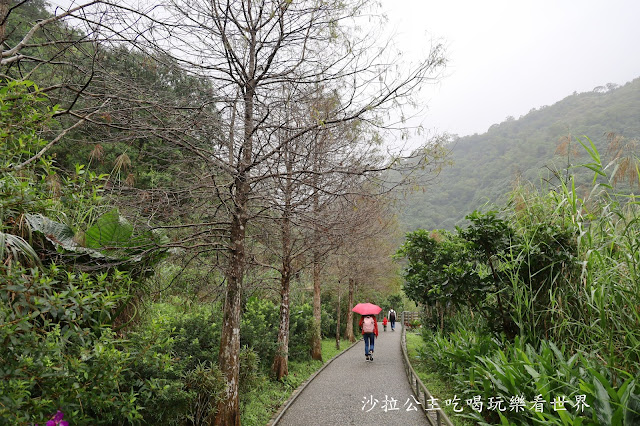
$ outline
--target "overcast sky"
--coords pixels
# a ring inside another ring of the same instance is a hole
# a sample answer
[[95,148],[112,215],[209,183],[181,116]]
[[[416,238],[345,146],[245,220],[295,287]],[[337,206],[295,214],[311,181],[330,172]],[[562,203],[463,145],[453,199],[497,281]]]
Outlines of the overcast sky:
[[520,117],[534,108],[555,103],[575,92],[585,92],[608,83],[624,84],[640,76],[640,1],[633,0],[380,0],[390,20],[388,25],[395,30],[401,46],[413,55],[430,46],[433,41],[441,41],[447,48],[448,63],[444,78],[423,92],[428,109],[421,120],[425,129],[461,135],[484,133],[493,124],[501,122],[508,116]]

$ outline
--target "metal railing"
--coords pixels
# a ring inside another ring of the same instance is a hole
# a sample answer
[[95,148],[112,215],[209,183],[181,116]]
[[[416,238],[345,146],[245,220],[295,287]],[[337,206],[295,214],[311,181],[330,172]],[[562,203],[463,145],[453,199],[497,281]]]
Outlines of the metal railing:
[[414,319],[408,319],[414,315],[405,315],[408,314],[416,314],[416,319],[418,319],[417,312],[402,312],[402,330],[401,341],[403,361],[406,374],[415,397],[418,402],[421,403],[426,415],[429,424],[433,426],[441,426],[439,425],[453,426],[452,422],[440,408],[432,410],[426,408],[431,407],[434,400],[433,396],[422,382],[411,365],[408,356],[406,344],[406,335],[405,320],[408,322]]

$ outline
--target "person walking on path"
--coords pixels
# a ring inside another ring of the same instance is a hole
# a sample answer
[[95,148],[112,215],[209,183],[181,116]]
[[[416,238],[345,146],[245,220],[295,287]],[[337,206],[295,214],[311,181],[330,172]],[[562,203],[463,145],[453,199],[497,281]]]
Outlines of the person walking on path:
[[394,331],[395,331],[396,313],[394,309],[392,308],[391,308],[388,313],[388,317],[391,324],[391,330]]
[[[425,426],[436,422],[429,423],[425,415],[428,407],[419,403],[420,399],[413,391],[404,369],[401,340],[402,332],[380,335],[375,350],[376,361],[362,363],[363,340],[359,341],[326,364],[325,368],[296,393],[295,400],[278,415],[278,421],[268,426],[316,426],[338,425],[350,426],[359,425],[372,426]],[[435,418],[436,410],[427,412]],[[444,405],[444,401],[438,400],[439,405]],[[394,401],[389,403],[384,400]]]
[[383,331],[385,331],[386,333],[387,327],[388,320],[387,317],[384,317],[383,320]]
[[365,359],[368,361],[373,361],[373,356],[375,340],[378,336],[378,332],[377,321],[373,315],[363,315],[360,320],[359,325],[362,330],[362,334],[364,339],[365,345]]

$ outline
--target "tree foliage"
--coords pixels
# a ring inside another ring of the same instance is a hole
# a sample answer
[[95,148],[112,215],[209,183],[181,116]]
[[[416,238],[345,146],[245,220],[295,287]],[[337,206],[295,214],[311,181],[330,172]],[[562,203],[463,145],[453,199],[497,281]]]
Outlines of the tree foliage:
[[[562,226],[546,217],[537,217],[526,227],[521,227],[509,219],[499,217],[495,210],[483,214],[477,211],[467,217],[469,227],[457,229],[456,234],[444,230],[428,233],[421,229],[408,234],[406,242],[398,251],[398,256],[407,259],[404,290],[411,299],[428,307],[453,306],[457,308],[465,307],[484,317],[489,328],[498,333],[504,333],[511,338],[518,334],[545,336],[552,319],[547,309],[553,292],[564,295],[571,295],[569,290],[577,281],[577,236],[572,226]],[[536,319],[533,324],[523,321],[522,308],[518,304],[523,292],[531,304],[532,314]]]

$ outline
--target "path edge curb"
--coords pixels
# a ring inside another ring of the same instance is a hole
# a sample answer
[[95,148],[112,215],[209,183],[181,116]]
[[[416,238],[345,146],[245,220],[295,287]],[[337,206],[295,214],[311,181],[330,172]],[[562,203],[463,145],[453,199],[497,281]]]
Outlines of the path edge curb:
[[336,359],[354,347],[363,338],[359,338],[348,347],[333,357],[325,363],[315,372],[299,386],[294,390],[292,394],[288,399],[278,410],[272,417],[266,426],[275,426],[293,403],[302,392],[312,381],[320,373]]

